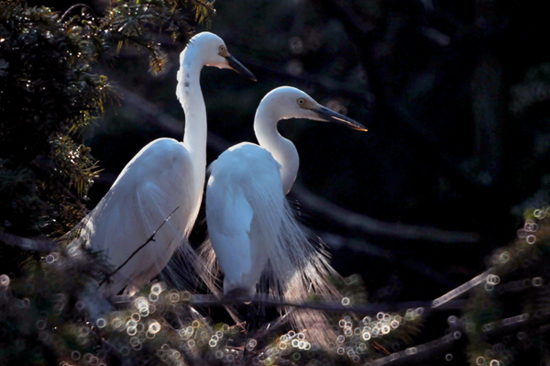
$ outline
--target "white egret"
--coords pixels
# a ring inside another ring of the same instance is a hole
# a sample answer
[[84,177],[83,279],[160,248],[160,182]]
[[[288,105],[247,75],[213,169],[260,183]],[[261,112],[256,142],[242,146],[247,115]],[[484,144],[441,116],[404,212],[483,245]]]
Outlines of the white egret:
[[[205,176],[207,125],[205,105],[200,85],[200,72],[204,65],[232,69],[255,81],[254,75],[230,55],[223,40],[212,33],[204,32],[194,36],[180,55],[180,68],[177,74],[178,81],[176,94],[185,112],[185,128],[183,142],[168,138],[159,138],[146,145],[124,168],[106,195],[79,225],[79,237],[76,242],[85,244],[94,251],[101,252],[116,271],[108,282],[101,285],[102,290],[111,294],[116,294],[127,286],[126,292],[132,293],[147,283],[163,269],[176,250],[181,247],[188,264],[195,265],[195,254],[188,244],[187,239],[197,217],[203,193]],[[140,248],[158,228],[153,241]],[[163,224],[172,212],[172,216]]]
[[[281,119],[299,118],[338,123],[357,130],[367,131],[362,125],[319,104],[304,92],[287,86],[274,89],[263,98],[255,114],[254,129],[260,145],[246,142],[235,145],[224,152],[209,166],[210,174],[206,191],[206,216],[210,243],[206,242],[202,251],[210,266],[214,265],[211,247],[224,274],[223,290],[225,294],[232,293],[254,295],[262,274],[266,275],[272,293],[283,296],[286,301],[302,301],[306,299],[310,290],[322,295],[336,295],[337,291],[329,283],[329,275],[335,275],[335,271],[329,265],[325,251],[310,240],[310,234],[297,220],[285,197],[293,186],[299,167],[299,156],[293,143],[279,134],[276,126]],[[307,327],[318,322],[319,316],[295,310],[294,326]]]

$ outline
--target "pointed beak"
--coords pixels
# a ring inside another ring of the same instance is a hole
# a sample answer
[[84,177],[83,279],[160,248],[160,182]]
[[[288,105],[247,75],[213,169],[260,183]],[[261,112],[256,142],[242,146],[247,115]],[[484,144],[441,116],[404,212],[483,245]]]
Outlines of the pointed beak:
[[238,73],[253,81],[257,81],[257,78],[243,65],[236,59],[231,55],[226,56],[226,57],[229,67],[236,71]]
[[319,118],[325,121],[334,123],[342,125],[355,130],[362,131],[369,131],[364,126],[353,120],[349,118],[330,109],[323,106],[319,106],[311,109],[314,112],[318,114]]

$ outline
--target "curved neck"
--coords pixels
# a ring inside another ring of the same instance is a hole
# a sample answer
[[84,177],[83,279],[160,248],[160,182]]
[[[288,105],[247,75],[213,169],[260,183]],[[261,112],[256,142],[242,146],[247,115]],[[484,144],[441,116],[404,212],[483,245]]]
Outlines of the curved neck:
[[281,166],[280,172],[283,186],[283,190],[285,195],[291,190],[297,176],[299,165],[299,156],[295,146],[291,141],[281,136],[277,129],[277,124],[281,118],[271,109],[266,108],[261,103],[255,115],[254,128],[255,133],[260,145],[271,153],[275,159]]
[[[205,105],[200,85],[200,73],[203,66],[199,58],[191,43],[180,56],[180,68],[177,75],[178,82],[176,94],[184,110],[185,118],[185,125],[183,141],[183,145],[191,154],[194,167],[194,177],[204,180],[206,161],[207,118]],[[201,188],[203,183],[197,182]]]

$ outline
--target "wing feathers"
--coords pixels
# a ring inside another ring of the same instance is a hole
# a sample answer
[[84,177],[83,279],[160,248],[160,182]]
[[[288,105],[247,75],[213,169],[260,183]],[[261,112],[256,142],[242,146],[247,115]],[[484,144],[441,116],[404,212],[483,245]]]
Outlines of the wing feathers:
[[158,139],[142,149],[126,166],[109,191],[101,201],[79,225],[80,237],[73,244],[86,244],[94,251],[103,252],[113,270],[120,266],[158,230],[154,236],[154,240],[141,249],[111,278],[112,282],[101,287],[105,291],[114,295],[131,282],[133,286],[138,288],[144,285],[163,269],[174,252],[180,245],[188,246],[186,239],[195,220],[201,197],[195,197],[194,181],[189,177],[193,167],[189,154],[180,143],[172,139]]

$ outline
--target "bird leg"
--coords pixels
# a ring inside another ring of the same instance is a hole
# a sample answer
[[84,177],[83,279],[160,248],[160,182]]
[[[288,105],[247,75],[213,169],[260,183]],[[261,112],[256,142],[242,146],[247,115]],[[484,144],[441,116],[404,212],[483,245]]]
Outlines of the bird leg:
[[249,334],[258,328],[257,326],[256,305],[257,304],[251,303],[250,303],[246,305],[247,307],[247,324],[246,328],[247,334]]
[[[250,334],[258,330],[265,322],[266,316],[265,305],[263,302],[257,303],[252,302],[247,305],[247,333]],[[257,294],[263,294],[267,293],[267,283],[263,276],[257,286]]]
[[[258,328],[265,323],[266,315],[265,306],[266,305],[262,302],[258,304]],[[258,285],[259,288],[257,293],[264,294],[268,294],[268,287],[266,277],[262,276]]]

